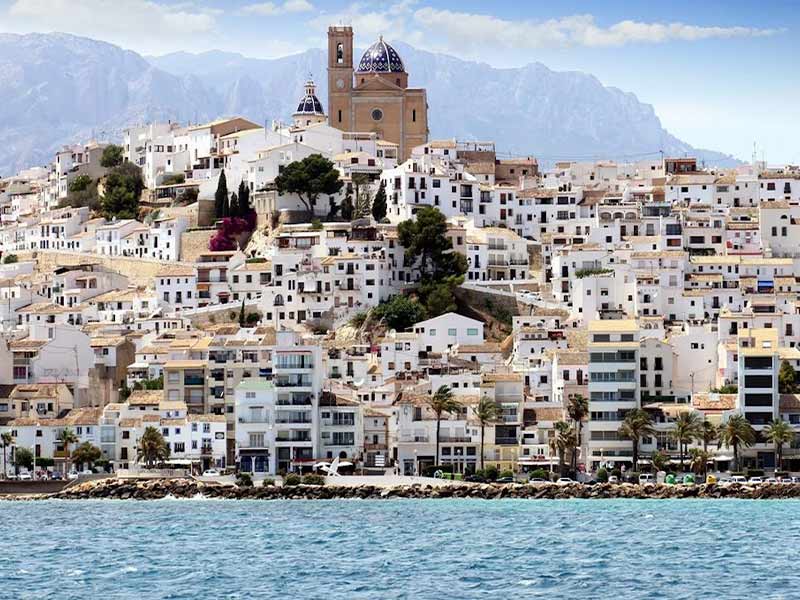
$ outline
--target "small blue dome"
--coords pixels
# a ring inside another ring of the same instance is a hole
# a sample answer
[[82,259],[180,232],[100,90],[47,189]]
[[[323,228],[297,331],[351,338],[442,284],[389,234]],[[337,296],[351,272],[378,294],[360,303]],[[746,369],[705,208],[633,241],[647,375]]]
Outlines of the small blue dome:
[[305,95],[300,100],[297,110],[295,114],[302,114],[325,115],[321,103],[315,94],[315,84],[310,80],[305,83]]
[[399,55],[394,48],[385,42],[381,36],[378,41],[368,48],[362,56],[357,71],[361,73],[368,72],[382,73],[401,72],[405,71],[403,63]]

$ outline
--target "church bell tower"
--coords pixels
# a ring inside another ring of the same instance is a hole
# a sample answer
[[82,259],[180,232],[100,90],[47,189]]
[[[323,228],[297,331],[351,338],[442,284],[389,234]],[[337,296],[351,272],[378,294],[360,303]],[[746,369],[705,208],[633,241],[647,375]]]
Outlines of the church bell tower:
[[351,26],[331,26],[328,30],[328,117],[330,125],[344,131],[352,131],[352,102],[353,74],[353,31]]

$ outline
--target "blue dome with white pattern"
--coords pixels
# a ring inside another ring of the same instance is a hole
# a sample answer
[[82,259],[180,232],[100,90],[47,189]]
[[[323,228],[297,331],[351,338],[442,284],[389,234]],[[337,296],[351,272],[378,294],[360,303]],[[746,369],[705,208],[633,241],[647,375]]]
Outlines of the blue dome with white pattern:
[[399,55],[392,46],[388,44],[384,41],[381,35],[379,40],[367,49],[362,56],[357,69],[359,73],[371,72],[378,73],[382,73],[405,72],[404,65]]
[[305,85],[305,94],[300,100],[297,110],[295,114],[318,115],[324,115],[324,111],[320,102],[315,93],[315,85],[312,80],[308,80]]

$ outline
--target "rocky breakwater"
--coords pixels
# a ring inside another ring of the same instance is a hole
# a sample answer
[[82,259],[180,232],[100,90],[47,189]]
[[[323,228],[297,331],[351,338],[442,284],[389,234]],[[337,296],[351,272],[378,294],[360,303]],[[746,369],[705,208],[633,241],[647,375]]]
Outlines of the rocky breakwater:
[[253,499],[391,499],[400,498],[423,499],[464,498],[483,499],[665,499],[700,498],[785,499],[800,498],[800,484],[761,484],[755,485],[735,484],[667,485],[599,484],[591,486],[579,484],[558,485],[554,484],[458,484],[439,486],[419,485],[405,485],[385,486],[367,484],[354,486],[332,485],[319,486],[315,485],[240,487],[203,482],[188,478],[176,479],[145,479],[139,480],[109,478],[76,484],[55,493],[8,496],[7,499],[124,499],[153,500],[167,497],[184,498]]

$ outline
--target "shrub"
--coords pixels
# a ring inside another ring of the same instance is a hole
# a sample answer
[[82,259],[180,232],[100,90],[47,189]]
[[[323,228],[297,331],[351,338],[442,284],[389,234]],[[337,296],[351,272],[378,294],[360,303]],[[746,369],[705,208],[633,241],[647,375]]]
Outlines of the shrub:
[[314,218],[316,219],[313,219],[311,224],[312,226],[312,230],[317,231],[323,229],[323,226],[321,222],[318,218]]
[[283,479],[283,486],[295,486],[301,484],[301,477],[296,474],[291,473],[286,475]]
[[604,468],[599,468],[597,471],[595,476],[598,482],[604,483],[608,481],[609,476],[608,471]]
[[514,478],[514,474],[513,471],[509,470],[505,470],[501,472],[500,471],[499,477],[502,478]]
[[611,476],[614,476],[618,478],[619,479],[621,479],[622,475],[621,470],[616,468],[611,471]]
[[302,483],[305,485],[325,485],[325,479],[322,475],[314,474],[308,474],[302,477]]
[[432,465],[425,468],[422,475],[426,477],[433,477],[436,472],[440,471],[448,473],[452,473],[453,469],[452,465]]
[[239,473],[236,478],[236,485],[239,487],[253,487],[253,481],[251,475],[247,473]]
[[594,275],[599,275],[613,273],[613,269],[599,268],[588,268],[586,269],[580,269],[576,270],[575,275],[576,278],[583,278]]
[[260,313],[256,312],[250,312],[252,313],[248,313],[245,320],[248,325],[253,325],[257,324],[261,317]]
[[160,184],[166,186],[170,185],[183,184],[185,181],[185,177],[183,173],[176,173],[170,174],[165,176]]
[[355,328],[359,328],[363,325],[367,318],[368,314],[366,311],[360,311],[351,317],[349,321],[349,325]]
[[484,469],[484,475],[487,480],[492,481],[496,480],[499,474],[496,466],[491,465]]
[[18,262],[18,258],[17,255],[13,254],[9,254],[4,257],[3,262],[5,264],[13,264]]
[[262,482],[262,487],[270,487],[275,485],[275,480],[272,478],[265,478]]
[[546,470],[541,468],[537,468],[530,473],[530,478],[537,479],[545,479],[545,480],[549,479],[549,474]]
[[762,469],[752,469],[748,468],[746,471],[746,475],[748,478],[753,477],[763,477],[764,475],[764,470]]

